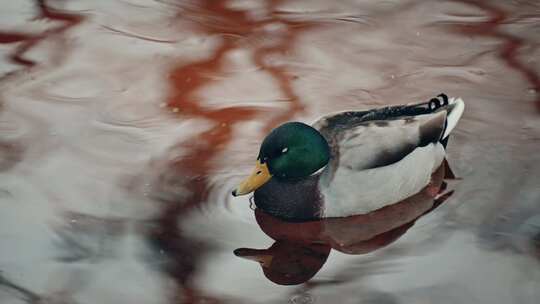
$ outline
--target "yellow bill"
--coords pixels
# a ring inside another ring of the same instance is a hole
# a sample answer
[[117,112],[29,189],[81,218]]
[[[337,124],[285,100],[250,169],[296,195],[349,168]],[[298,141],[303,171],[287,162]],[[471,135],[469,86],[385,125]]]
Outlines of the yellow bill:
[[268,181],[272,177],[269,171],[266,163],[261,163],[258,159],[256,165],[256,166],[251,175],[240,184],[236,189],[232,191],[232,196],[238,196],[248,194],[254,191],[260,187]]

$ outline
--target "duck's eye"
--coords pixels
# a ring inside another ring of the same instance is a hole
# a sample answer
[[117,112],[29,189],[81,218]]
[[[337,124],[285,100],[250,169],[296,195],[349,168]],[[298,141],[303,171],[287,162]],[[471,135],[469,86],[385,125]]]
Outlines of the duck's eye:
[[287,153],[288,149],[288,147],[286,147],[282,149],[281,152],[283,154]]

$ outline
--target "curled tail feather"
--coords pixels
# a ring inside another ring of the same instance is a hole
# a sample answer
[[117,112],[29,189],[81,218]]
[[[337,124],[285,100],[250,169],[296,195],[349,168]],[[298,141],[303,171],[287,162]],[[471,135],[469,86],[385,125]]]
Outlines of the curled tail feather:
[[465,106],[464,101],[459,97],[457,98],[451,98],[448,107],[449,107],[447,117],[447,121],[444,133],[441,139],[446,139],[454,128],[455,128],[458,122],[463,114]]

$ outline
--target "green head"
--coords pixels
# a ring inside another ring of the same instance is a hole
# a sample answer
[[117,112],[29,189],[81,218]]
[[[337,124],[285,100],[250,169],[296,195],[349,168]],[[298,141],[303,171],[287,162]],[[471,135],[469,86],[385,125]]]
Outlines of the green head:
[[321,134],[313,128],[305,124],[298,122],[290,122],[282,125],[272,131],[263,141],[255,167],[250,176],[240,183],[238,187],[231,192],[233,196],[244,195],[253,192],[267,182],[273,177],[280,179],[296,179],[307,177],[325,166],[328,162],[330,158],[330,150],[328,144]]
[[263,141],[258,158],[261,163],[266,164],[271,175],[279,179],[294,179],[306,177],[312,174],[326,165],[330,158],[330,151],[328,143],[320,133],[312,127],[303,123],[297,122],[290,122],[282,125],[273,130]]

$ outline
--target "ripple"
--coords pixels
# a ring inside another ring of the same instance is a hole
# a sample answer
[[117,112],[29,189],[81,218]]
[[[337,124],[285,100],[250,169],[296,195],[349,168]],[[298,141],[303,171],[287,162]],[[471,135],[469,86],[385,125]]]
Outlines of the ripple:
[[136,164],[148,158],[145,154],[149,149],[146,138],[145,133],[137,129],[122,129],[101,125],[99,127],[86,132],[83,139],[79,139],[73,146],[83,155],[90,156],[98,163],[109,162],[117,162],[124,165],[131,164]]
[[293,304],[310,304],[315,303],[315,300],[313,296],[307,293],[305,293],[301,294],[293,295],[289,300],[290,303]]
[[111,91],[110,80],[101,75],[90,73],[86,70],[80,70],[78,71],[62,71],[62,75],[55,77],[44,79],[33,91],[33,96],[37,99],[44,99],[52,101],[58,101],[72,103],[90,102],[100,98],[104,97],[104,92]]
[[180,40],[176,39],[156,38],[155,37],[147,36],[142,34],[126,31],[128,30],[115,29],[117,28],[106,26],[102,26],[103,28],[112,32],[115,33],[123,35],[127,37],[135,38],[155,43],[162,43],[171,44],[176,43]]
[[131,127],[141,129],[147,129],[161,125],[164,120],[163,113],[158,104],[142,104],[114,103],[110,103],[99,109],[99,110],[96,120],[106,125],[122,127]]
[[432,25],[459,25],[475,23],[479,24],[484,22],[489,21],[489,17],[481,13],[477,14],[469,13],[470,14],[464,13],[451,13],[442,15],[436,20],[429,24]]
[[0,115],[0,132],[2,140],[12,140],[16,139],[20,137],[28,131],[28,127],[25,127],[24,123],[20,118],[16,118],[16,114],[10,113],[10,115],[6,114]]

